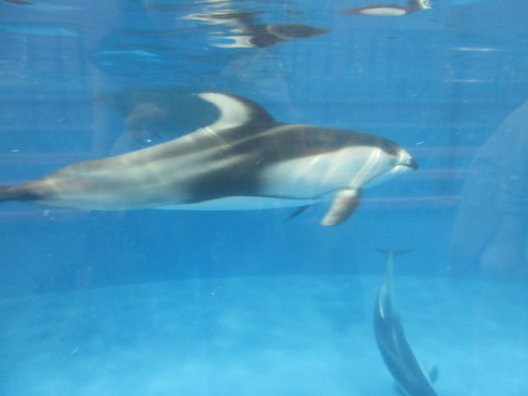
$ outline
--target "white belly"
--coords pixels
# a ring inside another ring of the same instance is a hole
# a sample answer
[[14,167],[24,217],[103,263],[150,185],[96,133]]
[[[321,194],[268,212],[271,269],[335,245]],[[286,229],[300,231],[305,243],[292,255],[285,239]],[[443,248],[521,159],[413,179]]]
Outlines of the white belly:
[[375,8],[369,8],[363,9],[359,12],[364,15],[377,16],[402,16],[407,14],[407,11],[404,9],[389,7],[377,7]]
[[231,197],[227,197],[190,204],[184,204],[158,207],[157,209],[170,210],[247,210],[270,209],[305,206],[319,201],[321,200],[305,199],[286,199],[271,197],[256,197],[235,196]]
[[266,168],[261,176],[262,184],[262,190],[259,196],[232,196],[189,204],[163,206],[158,209],[179,210],[248,210],[305,206],[311,204],[322,201],[331,200],[336,191],[346,188],[361,188],[392,168],[389,157],[381,150],[377,148],[359,146],[344,148],[336,151],[279,162]]
[[360,188],[371,182],[374,178],[393,168],[388,155],[378,148],[357,146],[344,148],[336,151],[304,157],[278,163],[269,167],[264,174],[264,184],[263,195],[319,200],[323,196],[345,188]]

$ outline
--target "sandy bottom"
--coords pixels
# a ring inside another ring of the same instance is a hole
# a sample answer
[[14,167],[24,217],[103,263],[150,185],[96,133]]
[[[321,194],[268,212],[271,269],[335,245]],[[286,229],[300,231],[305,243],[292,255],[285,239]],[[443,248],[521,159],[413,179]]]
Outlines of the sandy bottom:
[[[379,355],[372,331],[372,312],[381,277],[315,277],[304,277],[208,279],[116,287],[4,300],[0,303],[0,395],[45,396],[224,395],[396,395],[392,379]],[[438,365],[439,378],[435,385],[439,395],[528,395],[528,288],[526,284],[491,283],[422,278],[397,277],[395,281],[395,295],[407,336],[423,366]]]

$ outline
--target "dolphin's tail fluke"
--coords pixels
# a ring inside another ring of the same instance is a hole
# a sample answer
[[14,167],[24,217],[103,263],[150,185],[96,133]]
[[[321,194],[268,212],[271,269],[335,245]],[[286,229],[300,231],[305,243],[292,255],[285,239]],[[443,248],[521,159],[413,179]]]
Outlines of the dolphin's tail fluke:
[[390,256],[394,257],[406,254],[414,250],[415,249],[395,249],[383,248],[375,247],[374,249],[380,253],[386,256]]

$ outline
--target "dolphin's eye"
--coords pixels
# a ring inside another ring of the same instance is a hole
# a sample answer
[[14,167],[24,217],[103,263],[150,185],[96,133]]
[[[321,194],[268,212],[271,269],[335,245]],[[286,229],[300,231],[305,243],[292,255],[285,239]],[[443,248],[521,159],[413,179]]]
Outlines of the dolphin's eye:
[[393,143],[385,139],[380,139],[379,143],[379,147],[388,154],[393,155],[398,155],[399,148]]

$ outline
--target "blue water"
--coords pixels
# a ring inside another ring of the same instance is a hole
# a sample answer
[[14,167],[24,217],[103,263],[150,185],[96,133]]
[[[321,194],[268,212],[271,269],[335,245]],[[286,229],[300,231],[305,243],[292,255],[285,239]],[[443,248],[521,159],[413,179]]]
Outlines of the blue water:
[[[235,93],[260,103],[276,120],[371,132],[385,136],[405,147],[420,163],[419,169],[367,190],[355,215],[342,225],[330,229],[318,225],[329,204],[316,205],[290,220],[291,209],[219,212],[153,211],[83,212],[3,202],[0,209],[0,395],[328,395],[397,394],[375,344],[371,316],[386,261],[373,247],[413,249],[395,262],[395,297],[409,341],[426,368],[437,364],[440,375],[435,387],[440,395],[527,395],[528,334],[527,179],[528,71],[528,4],[509,5],[497,0],[430,1],[432,8],[400,17],[371,17],[348,14],[342,11],[370,5],[368,1],[295,2],[226,1],[222,2],[116,1],[0,1],[0,184],[17,184],[75,162],[126,152],[172,139],[212,122],[218,115],[193,95],[210,91]],[[309,37],[244,47],[248,36],[262,25],[275,26],[292,23],[319,30]],[[133,134],[129,114],[140,103],[156,103],[166,111],[162,121]],[[238,14],[229,21],[203,17]]]

